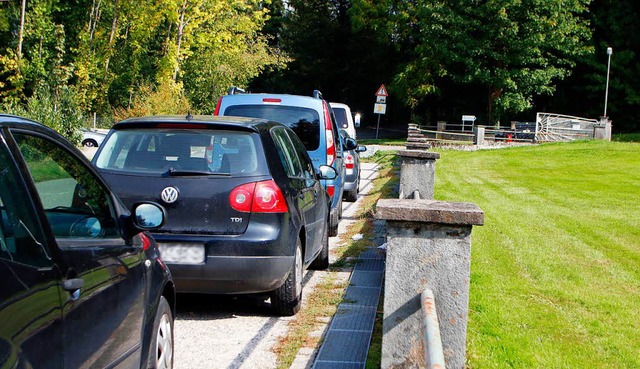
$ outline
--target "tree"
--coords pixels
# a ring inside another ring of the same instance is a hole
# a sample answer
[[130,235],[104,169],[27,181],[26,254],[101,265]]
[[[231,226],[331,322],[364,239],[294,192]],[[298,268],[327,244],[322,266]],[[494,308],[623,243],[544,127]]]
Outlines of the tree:
[[186,29],[184,37],[188,40],[188,45],[183,39],[182,46],[183,52],[181,72],[186,94],[200,112],[213,113],[218,99],[232,85],[245,86],[267,66],[281,67],[286,61],[277,54],[273,48],[269,46],[266,36],[260,32],[268,16],[267,11],[258,0],[219,0],[217,1],[204,1],[199,9],[197,22],[192,21]]
[[464,1],[456,0],[446,2],[426,1],[407,2],[402,11],[417,15],[408,21],[398,23],[398,27],[413,29],[419,32],[407,32],[408,36],[416,40],[415,54],[399,76],[398,82],[418,91],[417,99],[434,91],[430,87],[441,77],[447,77],[459,83],[479,84],[485,86],[489,121],[496,122],[500,115],[509,112],[519,112],[531,107],[533,97],[538,94],[550,94],[554,92],[554,83],[570,75],[577,60],[593,50],[587,42],[591,37],[585,15],[590,0],[552,1],[524,0]]

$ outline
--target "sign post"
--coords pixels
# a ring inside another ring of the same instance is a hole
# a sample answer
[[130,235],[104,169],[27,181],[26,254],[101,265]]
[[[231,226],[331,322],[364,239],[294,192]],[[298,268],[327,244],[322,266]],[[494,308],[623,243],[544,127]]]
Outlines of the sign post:
[[386,113],[386,98],[388,95],[385,85],[383,83],[379,88],[376,93],[376,102],[374,106],[374,113],[379,115],[378,116],[376,130],[376,139],[378,139],[378,135],[380,119],[381,115]]

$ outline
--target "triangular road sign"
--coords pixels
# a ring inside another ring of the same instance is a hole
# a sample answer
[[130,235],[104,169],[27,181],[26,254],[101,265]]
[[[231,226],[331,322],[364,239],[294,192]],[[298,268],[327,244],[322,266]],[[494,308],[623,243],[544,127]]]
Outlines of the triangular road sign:
[[387,90],[386,89],[383,83],[379,88],[376,93],[376,96],[388,96]]

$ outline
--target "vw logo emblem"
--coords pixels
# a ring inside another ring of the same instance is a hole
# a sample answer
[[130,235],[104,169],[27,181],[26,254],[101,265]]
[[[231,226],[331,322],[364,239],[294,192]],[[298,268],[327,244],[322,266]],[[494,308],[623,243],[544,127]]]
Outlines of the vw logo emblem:
[[168,204],[174,203],[174,202],[178,199],[179,193],[178,189],[174,187],[167,187],[162,190],[161,195],[161,199]]

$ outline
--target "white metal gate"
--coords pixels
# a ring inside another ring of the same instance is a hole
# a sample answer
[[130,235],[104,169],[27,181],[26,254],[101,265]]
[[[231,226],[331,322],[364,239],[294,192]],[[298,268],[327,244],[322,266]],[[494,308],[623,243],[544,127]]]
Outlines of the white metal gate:
[[560,141],[564,142],[579,139],[589,139],[594,138],[594,129],[598,121],[595,119],[590,119],[550,113],[537,113],[536,120],[536,133],[535,137],[537,142],[551,142]]

